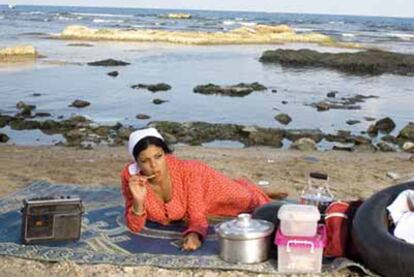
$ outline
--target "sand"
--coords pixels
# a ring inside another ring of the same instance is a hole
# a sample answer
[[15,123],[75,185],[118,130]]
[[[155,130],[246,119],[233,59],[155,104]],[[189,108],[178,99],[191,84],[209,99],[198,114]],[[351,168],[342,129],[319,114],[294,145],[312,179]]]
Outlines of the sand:
[[[336,151],[316,152],[303,152],[263,147],[257,148],[234,149],[181,146],[176,148],[175,155],[185,159],[199,159],[232,177],[246,177],[255,182],[268,181],[273,188],[289,192],[289,197],[297,199],[307,181],[309,172],[318,171],[327,173],[330,177],[330,188],[338,199],[347,199],[365,198],[382,188],[414,178],[414,161],[412,153],[352,153]],[[119,187],[119,174],[123,166],[130,160],[125,147],[101,147],[91,150],[49,146],[39,147],[0,145],[0,198],[12,192],[22,189],[35,180],[44,180],[55,183],[72,183],[90,186],[101,185]],[[30,272],[30,276],[43,276],[47,274],[51,276],[167,276],[251,276],[246,272],[203,270],[170,270],[153,267],[124,267],[109,265],[79,265],[69,262],[51,263],[32,261],[9,257],[0,257],[0,276],[22,276]],[[352,272],[346,270],[341,272],[336,276],[349,276]],[[399,177],[394,179],[387,176]]]

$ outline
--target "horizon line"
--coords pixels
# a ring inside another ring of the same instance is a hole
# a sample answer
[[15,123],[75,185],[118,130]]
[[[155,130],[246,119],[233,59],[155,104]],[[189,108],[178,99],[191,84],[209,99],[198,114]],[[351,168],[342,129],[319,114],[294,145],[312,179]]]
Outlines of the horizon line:
[[10,6],[10,5],[14,7],[19,6],[36,6],[59,7],[67,7],[90,8],[109,8],[128,9],[159,10],[194,11],[200,11],[223,12],[241,12],[252,13],[285,14],[293,14],[316,15],[324,15],[339,16],[372,17],[393,18],[414,19],[414,17],[401,16],[393,15],[375,15],[353,14],[337,14],[323,13],[301,12],[289,12],[267,11],[257,10],[253,11],[249,10],[220,10],[197,8],[192,9],[186,8],[157,8],[135,7],[129,7],[121,6],[123,7],[111,6],[81,6],[61,5],[57,4],[57,5],[33,4],[1,4],[0,2],[0,6]]

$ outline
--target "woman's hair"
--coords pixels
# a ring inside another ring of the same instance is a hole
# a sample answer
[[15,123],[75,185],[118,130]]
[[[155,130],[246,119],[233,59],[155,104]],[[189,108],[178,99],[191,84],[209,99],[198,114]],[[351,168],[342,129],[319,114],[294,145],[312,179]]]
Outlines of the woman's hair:
[[153,145],[162,148],[165,153],[169,154],[173,152],[170,148],[165,142],[165,141],[159,138],[153,136],[149,136],[142,139],[134,146],[133,151],[133,155],[135,160],[137,160],[138,155],[143,151],[147,149],[150,145]]

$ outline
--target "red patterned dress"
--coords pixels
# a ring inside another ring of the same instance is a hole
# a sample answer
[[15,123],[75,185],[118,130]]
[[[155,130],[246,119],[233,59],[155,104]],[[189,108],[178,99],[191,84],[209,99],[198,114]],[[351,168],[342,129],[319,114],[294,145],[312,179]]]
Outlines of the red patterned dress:
[[125,201],[125,215],[126,223],[129,229],[134,232],[139,232],[143,227],[147,219],[153,221],[163,224],[167,224],[171,221],[186,219],[188,223],[188,227],[184,233],[195,232],[199,234],[203,237],[206,235],[208,226],[207,216],[211,215],[222,216],[235,216],[242,212],[251,212],[257,207],[269,202],[270,198],[261,190],[255,185],[246,180],[233,180],[227,177],[203,163],[195,160],[180,160],[171,154],[167,154],[166,159],[172,185],[172,196],[170,201],[165,203],[162,199],[158,197],[152,189],[150,184],[146,181],[147,193],[144,205],[146,213],[142,216],[138,216],[132,213],[132,208],[133,198],[128,185],[129,178],[140,171],[136,163],[127,164],[121,173],[122,185],[122,191]]

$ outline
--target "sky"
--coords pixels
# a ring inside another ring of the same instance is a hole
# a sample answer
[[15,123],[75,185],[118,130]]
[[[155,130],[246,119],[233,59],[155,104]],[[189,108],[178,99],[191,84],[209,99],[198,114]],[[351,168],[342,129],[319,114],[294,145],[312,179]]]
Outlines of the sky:
[[187,9],[220,10],[255,11],[277,12],[300,13],[335,14],[356,15],[387,16],[404,17],[414,18],[414,0],[282,0],[182,0],[82,0],[39,0],[35,1],[31,0],[0,0],[0,4],[27,5],[50,5],[73,6],[115,7],[155,8],[168,9]]

